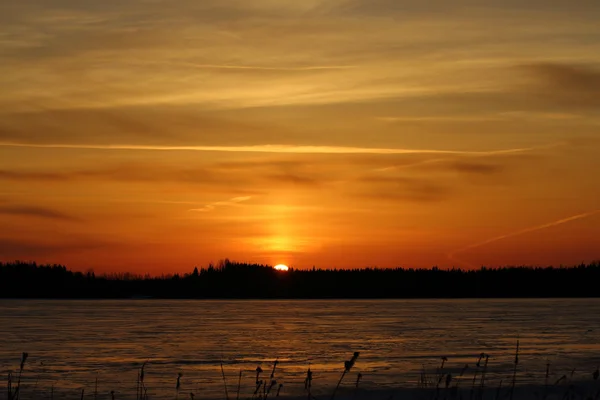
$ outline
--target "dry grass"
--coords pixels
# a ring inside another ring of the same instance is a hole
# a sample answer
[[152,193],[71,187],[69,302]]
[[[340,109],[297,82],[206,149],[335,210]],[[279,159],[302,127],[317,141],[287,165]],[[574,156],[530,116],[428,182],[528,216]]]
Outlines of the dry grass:
[[[483,353],[478,356],[475,368],[471,369],[472,377],[467,374],[469,366],[465,365],[456,376],[453,376],[451,362],[447,357],[442,357],[438,367],[429,372],[424,366],[418,384],[419,391],[410,391],[412,397],[417,400],[509,400],[530,398],[534,400],[600,400],[600,368],[589,373],[589,381],[574,380],[575,373],[574,369],[555,380],[551,375],[550,362],[546,364],[543,384],[538,391],[528,392],[517,388],[520,360],[520,348],[517,342],[512,369],[504,376],[510,383],[505,389],[502,384],[504,379],[498,381],[490,387],[487,376],[493,358],[488,354]],[[368,392],[359,386],[363,377],[361,372],[357,373],[355,381],[342,391],[343,381],[356,365],[360,353],[355,352],[350,360],[344,362],[344,368],[330,396],[314,396],[313,370],[309,364],[304,381],[304,390],[308,400],[334,400],[341,391],[345,399],[359,399],[377,392]],[[245,395],[242,391],[244,374],[240,368],[235,399],[266,400],[270,397],[281,397],[284,386],[282,382],[278,382],[279,360],[275,359],[268,377],[260,378],[264,372],[260,365],[256,368],[254,391]],[[9,372],[7,379],[7,400],[38,399],[39,391],[22,385],[28,354],[23,352],[17,373]],[[133,398],[124,393],[118,394],[114,391],[99,390],[99,381],[97,376],[93,384],[93,391],[82,388],[72,396],[82,399],[91,398],[95,400],[109,396],[112,400]],[[148,365],[148,360],[140,366],[137,374],[135,394],[136,400],[159,399],[148,394],[145,372]],[[197,395],[183,390],[183,373],[179,372],[176,378],[175,399],[184,398],[195,399]],[[224,398],[228,399],[226,372],[221,359],[220,370],[225,387]],[[460,382],[466,379],[471,385],[460,390]],[[53,399],[55,394],[54,384],[50,389],[49,399]],[[386,397],[374,400],[388,400]],[[48,399],[48,391],[44,397]]]

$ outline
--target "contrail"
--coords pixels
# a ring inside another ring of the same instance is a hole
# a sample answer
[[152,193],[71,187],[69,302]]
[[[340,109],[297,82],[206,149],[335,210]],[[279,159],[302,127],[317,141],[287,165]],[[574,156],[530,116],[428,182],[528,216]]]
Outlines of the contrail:
[[455,258],[456,253],[461,253],[471,249],[477,248],[491,243],[512,237],[521,235],[527,233],[544,229],[570,222],[576,220],[589,217],[594,215],[600,213],[600,209],[595,210],[575,215],[540,225],[523,229],[518,231],[491,238],[484,241],[475,243],[456,250],[447,255],[448,259],[458,261],[467,264],[463,261]]
[[[495,151],[479,152],[472,152],[467,155],[474,156],[490,156],[508,154],[548,149],[565,145],[565,142],[557,142],[545,145],[526,148],[519,148]],[[406,169],[423,165],[448,161],[451,159],[447,158],[435,158],[402,165],[397,165],[374,169],[374,171],[381,172],[396,170]],[[446,153],[449,154],[462,155],[458,153]],[[463,156],[468,154],[462,153]],[[443,154],[442,152],[437,154]]]
[[48,149],[79,149],[102,150],[135,150],[158,151],[192,151],[217,152],[276,153],[305,154],[371,154],[388,155],[411,154],[435,154],[458,155],[496,155],[520,153],[548,148],[550,146],[531,147],[481,151],[421,149],[391,148],[379,148],[336,146],[319,146],[285,145],[270,144],[260,145],[232,146],[178,146],[111,144],[47,144],[4,142],[0,142],[0,146],[5,147],[37,148]]

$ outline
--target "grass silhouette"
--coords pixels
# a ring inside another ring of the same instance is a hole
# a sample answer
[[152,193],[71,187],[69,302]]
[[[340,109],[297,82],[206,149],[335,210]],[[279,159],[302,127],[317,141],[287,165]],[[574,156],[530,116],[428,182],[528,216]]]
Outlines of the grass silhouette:
[[[543,383],[539,386],[540,391],[519,391],[517,386],[520,361],[520,344],[517,344],[514,361],[510,373],[511,385],[504,389],[502,385],[503,379],[495,386],[488,389],[487,373],[491,358],[489,354],[479,354],[478,359],[479,366],[472,370],[473,379],[464,373],[470,369],[465,364],[456,378],[447,367],[450,360],[446,357],[442,357],[440,366],[435,369],[435,375],[431,375],[424,369],[418,383],[418,391],[406,392],[407,388],[389,389],[390,397],[380,399],[388,400],[396,395],[416,400],[441,400],[443,395],[443,400],[464,400],[475,397],[479,400],[489,399],[500,400],[520,399],[543,400],[551,399],[560,400],[600,400],[600,370],[597,368],[589,374],[589,381],[577,381],[573,379],[575,368],[568,374],[564,374],[550,385],[550,363],[547,363]],[[344,362],[344,368],[330,395],[313,396],[313,370],[309,367],[303,384],[309,400],[330,400],[340,396],[344,399],[378,399],[377,392],[370,388],[359,387],[363,374],[359,372],[353,384],[344,388],[343,381],[357,363],[360,353],[356,351],[350,360]],[[260,379],[263,371],[259,365],[256,369],[254,392],[244,394],[241,390],[243,377],[242,370],[238,373],[236,399],[259,400],[267,400],[269,396],[280,397],[284,385],[275,379],[280,360],[276,359],[268,378]],[[22,385],[22,378],[29,353],[23,353],[17,374],[9,372],[7,378],[7,400],[41,398],[38,390],[27,393],[27,388]],[[146,361],[138,368],[135,392],[135,398],[140,400],[165,398],[149,394],[145,382]],[[86,395],[86,387],[80,388],[75,397],[82,399],[91,397],[95,399],[109,396],[113,400],[117,400],[117,391],[98,389],[99,381],[97,377],[93,383],[93,394]],[[177,372],[175,400],[183,394],[182,382],[183,372]],[[467,377],[476,384],[459,391],[460,382]],[[124,392],[120,392],[119,399],[130,399],[124,387]],[[193,399],[199,397],[191,391],[183,397]],[[53,399],[56,393],[54,385],[51,386],[49,398]],[[221,361],[220,366],[222,378],[226,378],[226,373]],[[229,392],[224,392],[226,399]],[[59,398],[66,398],[63,393]]]

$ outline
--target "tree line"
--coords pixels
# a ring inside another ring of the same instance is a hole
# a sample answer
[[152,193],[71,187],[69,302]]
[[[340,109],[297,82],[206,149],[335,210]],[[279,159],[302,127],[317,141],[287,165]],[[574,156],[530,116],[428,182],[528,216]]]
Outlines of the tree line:
[[266,299],[275,298],[512,298],[571,297],[600,297],[600,262],[569,267],[523,267],[483,268],[472,270],[455,268],[446,270],[437,268],[425,269],[400,268],[328,269],[292,269],[286,272],[277,271],[266,265],[241,263],[225,260],[205,268],[195,268],[191,273],[159,276],[120,274],[98,276],[91,271],[86,273],[72,271],[61,265],[38,265],[32,262],[20,262],[0,263],[0,298],[205,298],[209,299],[228,298],[236,299],[249,298]]

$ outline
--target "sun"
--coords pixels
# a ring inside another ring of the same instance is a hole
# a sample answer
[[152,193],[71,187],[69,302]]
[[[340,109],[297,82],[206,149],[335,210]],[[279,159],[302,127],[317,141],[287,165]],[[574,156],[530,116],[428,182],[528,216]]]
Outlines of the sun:
[[290,268],[286,265],[282,264],[277,264],[279,265],[274,266],[274,269],[278,271],[288,271],[289,269]]

